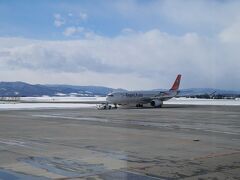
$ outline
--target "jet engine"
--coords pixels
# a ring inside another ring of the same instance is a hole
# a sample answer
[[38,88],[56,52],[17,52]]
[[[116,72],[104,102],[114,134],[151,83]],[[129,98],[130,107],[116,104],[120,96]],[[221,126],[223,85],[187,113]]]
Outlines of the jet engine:
[[152,100],[150,104],[152,105],[150,106],[157,107],[161,107],[162,105],[162,101],[158,100]]

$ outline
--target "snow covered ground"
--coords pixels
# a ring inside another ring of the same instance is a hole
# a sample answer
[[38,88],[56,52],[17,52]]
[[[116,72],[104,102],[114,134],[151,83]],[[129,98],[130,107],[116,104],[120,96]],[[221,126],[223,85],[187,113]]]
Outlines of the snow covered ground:
[[106,97],[51,97],[45,96],[43,97],[21,97],[20,100],[24,102],[24,101],[27,102],[82,102],[82,101],[86,102],[91,101],[89,102],[94,101],[106,101]]
[[11,109],[9,110],[20,109],[46,109],[65,108],[88,108],[90,107],[95,108],[97,104],[93,104],[81,103],[82,102],[103,101],[107,100],[106,99],[105,97],[49,97],[45,96],[47,97],[21,97],[20,100],[22,102],[0,102],[0,110],[6,110]]
[[64,108],[84,108],[91,107],[95,108],[97,106],[94,104],[86,104],[68,103],[14,103],[9,103],[7,104],[0,104],[0,110],[5,110],[12,109],[10,110],[19,109],[47,109]]
[[[23,103],[1,103],[0,101],[0,109],[4,110],[11,109],[39,109],[58,108],[90,108],[88,107],[95,108],[96,104],[79,103],[82,102],[104,101],[107,99],[104,97],[24,97],[20,99],[27,102]],[[173,104],[194,105],[217,105],[236,106],[240,106],[240,99],[235,100],[219,99],[205,99],[185,98],[174,98],[168,101],[164,101],[164,104]],[[41,102],[42,103],[37,103],[37,102]]]
[[194,105],[218,105],[235,106],[240,106],[240,99],[232,100],[234,99],[205,99],[189,98],[173,98],[168,101],[164,101],[164,104],[177,104]]

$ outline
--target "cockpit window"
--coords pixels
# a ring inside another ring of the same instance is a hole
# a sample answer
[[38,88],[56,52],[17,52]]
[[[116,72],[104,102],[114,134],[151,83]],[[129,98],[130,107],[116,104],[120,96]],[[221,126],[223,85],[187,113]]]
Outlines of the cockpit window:
[[107,96],[109,97],[113,97],[113,94],[108,94]]

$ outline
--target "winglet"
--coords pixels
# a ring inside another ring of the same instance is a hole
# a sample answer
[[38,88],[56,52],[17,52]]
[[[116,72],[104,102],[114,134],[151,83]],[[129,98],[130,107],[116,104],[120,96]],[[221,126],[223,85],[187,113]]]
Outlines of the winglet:
[[181,74],[179,74],[176,79],[173,85],[172,84],[172,88],[169,90],[171,90],[175,91],[179,89],[179,87],[181,79]]

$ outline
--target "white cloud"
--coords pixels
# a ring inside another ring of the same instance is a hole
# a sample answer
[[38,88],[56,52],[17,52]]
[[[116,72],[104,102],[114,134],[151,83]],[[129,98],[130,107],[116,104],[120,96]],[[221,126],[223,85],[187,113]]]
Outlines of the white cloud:
[[71,17],[73,16],[73,13],[68,13],[68,16]]
[[86,13],[80,12],[79,15],[80,20],[87,20],[88,16]]
[[219,36],[222,41],[225,42],[231,42],[240,43],[240,21],[236,23],[235,23],[232,25],[228,27],[221,32]]
[[123,30],[122,28],[122,33],[127,34],[137,33],[132,29],[130,28],[124,28]]
[[84,30],[84,28],[82,27],[77,27],[71,26],[73,27],[68,27],[64,30],[63,34],[66,36],[72,36],[83,32]]
[[[2,71],[0,72],[1,78],[2,80],[4,77],[4,81],[23,81],[35,84],[39,83],[44,84],[48,83],[49,84],[63,84],[61,83],[76,85],[95,85],[113,87],[118,88],[125,87],[129,87],[129,81],[133,82],[132,83],[131,88],[135,89],[139,89],[139,84],[145,84],[147,88],[153,86],[155,82],[148,79],[136,76],[135,75],[130,73],[117,75],[119,74],[104,74],[104,75],[100,73],[89,71],[81,71],[73,73],[71,72],[53,72],[38,70],[32,71],[34,70],[24,69],[16,69],[14,70],[8,70]],[[125,80],[128,79],[128,81]]]
[[[215,87],[229,89],[231,88],[240,89],[239,83],[240,79],[239,71],[240,67],[238,46],[230,42],[226,43],[221,41],[221,35],[211,38],[207,38],[194,33],[187,33],[181,36],[175,36],[162,32],[156,29],[145,32],[137,32],[126,35],[121,35],[111,38],[100,36],[94,36],[90,39],[59,41],[39,41],[27,39],[15,38],[1,38],[0,45],[0,57],[1,61],[0,70],[0,77],[5,80],[22,80],[37,83],[55,83],[82,84],[88,85],[92,84],[135,89],[169,88],[177,73],[183,73],[183,78],[182,87]],[[68,35],[73,35],[78,31],[75,26],[71,31],[69,30]],[[4,47],[4,42],[8,42],[8,46]]]
[[66,23],[65,20],[60,14],[56,13],[55,15],[54,13],[54,24],[56,27],[60,27]]
[[77,26],[79,27],[72,26],[70,27],[65,28],[65,31],[64,29],[63,33],[66,37],[85,38],[90,39],[100,37],[97,34],[90,30],[86,29],[83,27]]
[[239,20],[240,14],[240,1],[236,0],[227,1],[213,0],[212,1],[206,0],[197,1],[183,0],[164,0],[160,1],[147,1],[143,2],[135,1],[116,1],[111,4],[112,8],[128,21],[130,21],[134,24],[143,28],[148,27],[155,28],[153,27],[163,28],[171,31],[178,32],[182,32],[195,31],[207,35],[212,34],[218,32],[223,28],[225,28]]
[[79,23],[80,25],[82,21],[86,21],[88,17],[89,16],[85,13],[83,13],[81,12],[76,15],[73,13],[69,12],[66,16],[63,17],[62,15],[58,13],[54,14],[54,25],[59,28],[60,26],[61,28],[64,24],[65,27],[62,33],[67,37],[78,36],[80,35],[84,37],[88,37],[93,35],[94,33],[91,31],[87,30],[86,31],[84,27],[79,26]]
[[85,13],[81,12],[76,15],[73,13],[70,12],[68,13],[64,16],[58,13],[56,13],[53,15],[54,19],[54,24],[56,27],[60,27],[64,25],[71,25],[75,26],[79,24],[83,21],[86,21],[88,17],[89,16]]

